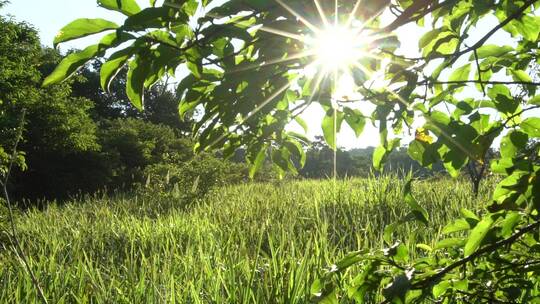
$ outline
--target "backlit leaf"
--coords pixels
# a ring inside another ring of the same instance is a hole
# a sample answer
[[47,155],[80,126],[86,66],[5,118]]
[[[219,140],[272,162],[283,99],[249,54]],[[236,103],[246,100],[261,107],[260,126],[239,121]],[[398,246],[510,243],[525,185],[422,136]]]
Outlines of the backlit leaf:
[[70,77],[74,73],[86,63],[91,59],[96,56],[99,52],[99,45],[93,45],[88,47],[81,51],[72,53],[65,57],[50,75],[46,77],[43,83],[43,87],[59,83]]
[[129,16],[133,15],[141,11],[140,7],[139,6],[136,1],[137,0],[98,0],[98,4],[103,7],[108,9],[117,11]]
[[468,256],[474,253],[481,245],[485,237],[491,228],[493,223],[493,219],[488,216],[481,220],[474,228],[471,232],[465,245],[464,250],[464,256]]
[[55,47],[57,45],[60,43],[87,36],[118,28],[118,25],[115,23],[104,19],[98,18],[94,19],[83,18],[73,21],[61,29],[55,38],[53,43]]

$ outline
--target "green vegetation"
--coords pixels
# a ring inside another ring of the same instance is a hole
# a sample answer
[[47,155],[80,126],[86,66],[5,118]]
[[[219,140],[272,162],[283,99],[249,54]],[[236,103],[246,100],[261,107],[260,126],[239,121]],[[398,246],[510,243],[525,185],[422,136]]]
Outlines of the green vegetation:
[[[0,96],[0,179],[10,220],[2,234],[4,300],[25,301],[37,292],[44,303],[40,285],[54,301],[128,301],[244,302],[255,301],[341,303],[540,303],[540,110],[538,50],[540,46],[540,0],[363,0],[359,1],[151,0],[141,7],[136,0],[96,0],[101,7],[124,14],[125,19],[118,24],[99,18],[75,20],[60,30],[53,45],[100,33],[105,34],[98,43],[62,56],[56,50],[40,47],[35,29],[0,16]],[[361,174],[394,166],[409,169],[412,160],[424,169],[423,176],[442,170],[457,179],[468,173],[476,199],[460,181],[400,179],[396,176],[370,180],[323,182],[282,180],[278,186],[260,185],[228,186],[255,177],[272,165],[280,178],[298,175],[315,178]],[[107,188],[103,199],[89,198],[61,206],[18,210],[15,228],[8,191],[18,198],[65,198],[74,193],[90,193]],[[379,147],[365,151],[336,151],[337,134],[346,123],[358,137],[369,123],[379,128]],[[305,134],[289,131],[290,123],[298,123],[307,135],[309,126],[300,116],[315,103],[326,112],[320,123],[323,139],[311,144]],[[415,27],[420,32],[415,56],[407,57],[400,44]],[[493,183],[481,185],[487,174],[496,174]],[[167,80],[184,75],[173,89]],[[19,256],[29,276],[17,265]],[[349,78],[348,93],[340,92]],[[232,164],[228,156],[243,163]]]
[[[273,184],[249,184],[218,189],[197,204],[186,208],[170,197],[146,196],[89,197],[71,202],[65,206],[51,206],[45,211],[31,210],[17,218],[17,224],[25,250],[50,302],[55,303],[89,302],[100,303],[305,303],[310,297],[310,286],[327,268],[350,251],[361,249],[382,250],[384,226],[408,213],[402,198],[403,181],[392,175],[375,178],[340,181],[307,181]],[[416,241],[433,246],[441,236],[441,227],[460,214],[461,207],[477,211],[491,194],[484,187],[478,200],[472,197],[468,183],[444,178],[417,182],[414,194],[430,214],[431,227],[425,228],[416,223],[404,224],[398,231],[415,257],[423,255],[423,250],[414,248]],[[32,302],[37,300],[31,281],[27,278],[14,253],[7,248],[0,248],[0,302]]]

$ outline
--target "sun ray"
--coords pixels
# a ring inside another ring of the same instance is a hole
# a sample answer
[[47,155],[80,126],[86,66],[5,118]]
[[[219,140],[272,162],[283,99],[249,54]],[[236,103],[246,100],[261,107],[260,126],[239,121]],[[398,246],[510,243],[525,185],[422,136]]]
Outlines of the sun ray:
[[345,25],[346,27],[350,27],[351,26],[357,11],[358,11],[358,9],[362,0],[357,0],[355,4],[353,9],[349,15],[349,17]]
[[316,33],[320,31],[320,29],[311,23],[305,18],[300,14],[296,12],[296,11],[286,4],[284,3],[280,0],[274,0],[279,4],[285,9],[297,18],[305,25],[309,28],[314,32]]
[[[326,71],[322,70],[321,70],[316,73],[318,74],[316,78],[315,77],[315,82],[313,87],[310,93],[310,95],[307,101],[308,106],[310,104],[311,104],[316,93],[316,92],[319,88],[319,86],[323,80],[327,73]],[[314,64],[319,64],[316,62],[314,62]]]
[[371,22],[375,20],[378,16],[379,15],[376,15],[372,16],[365,21],[361,23],[361,25],[357,30],[359,34],[363,32]]
[[290,56],[283,58],[279,58],[271,60],[261,63],[249,65],[241,68],[236,68],[231,70],[227,72],[229,74],[247,71],[267,66],[281,63],[285,63],[285,62],[303,58],[316,55],[315,54],[315,52],[307,50],[299,53],[293,54]]
[[335,11],[334,26],[338,26],[339,22],[339,4],[338,0],[335,0]]
[[318,0],[313,0],[318,11],[320,15],[322,21],[325,27],[329,26],[329,23],[326,14],[325,14],[323,9]]
[[297,34],[292,33],[285,31],[272,28],[272,27],[263,26],[259,28],[258,29],[266,32],[293,39],[297,40],[301,42],[305,42],[306,38],[304,36]]
[[[247,27],[245,28],[260,30],[270,33],[289,38],[297,40],[301,42],[304,42],[304,37],[301,35],[281,30],[266,26],[255,26],[253,27]],[[242,25],[245,20],[232,20],[232,19],[228,21],[228,24],[233,24]],[[218,19],[223,18],[216,15],[211,14],[207,14],[207,15],[216,19]]]
[[[356,0],[352,11],[345,15],[340,17],[340,0],[334,0],[334,19],[326,14],[319,0],[313,0],[324,26],[320,28],[311,23],[308,19],[300,14],[283,0],[276,0],[277,3],[307,27],[312,33],[308,35],[290,32],[262,25],[254,26],[250,30],[262,31],[279,36],[297,40],[305,45],[305,50],[282,58],[271,59],[257,64],[248,64],[242,67],[230,69],[227,73],[243,72],[271,65],[283,63],[308,57],[314,57],[306,68],[300,64],[297,70],[304,70],[274,92],[231,128],[209,146],[212,146],[223,140],[228,134],[236,132],[251,118],[258,113],[275,98],[291,87],[300,74],[310,78],[313,85],[310,89],[310,95],[303,100],[307,107],[317,95],[324,78],[332,83],[331,92],[331,99],[334,118],[336,120],[339,103],[338,89],[348,93],[355,94],[356,83],[346,84],[348,77],[353,77],[353,69],[358,69],[365,73],[367,80],[383,77],[370,69],[363,59],[388,60],[388,58],[375,53],[377,42],[393,35],[386,33],[374,32],[368,28],[369,24],[380,15],[380,12],[359,25],[354,23],[356,15],[361,8],[362,0]],[[398,95],[391,91],[383,82],[382,87],[397,97],[399,101],[409,107],[410,105]],[[334,122],[334,137],[337,143],[337,121]],[[315,67],[316,73],[309,72],[309,67]],[[334,159],[334,170],[336,166],[336,159]]]
[[217,144],[222,140],[228,135],[235,132],[249,119],[255,115],[263,108],[276,98],[278,96],[290,87],[293,83],[299,76],[296,76],[288,81],[286,84],[279,88],[275,92],[262,102],[247,115],[243,118],[240,121],[234,128],[232,131],[228,131],[223,134],[209,145],[207,147],[208,149],[211,148]]

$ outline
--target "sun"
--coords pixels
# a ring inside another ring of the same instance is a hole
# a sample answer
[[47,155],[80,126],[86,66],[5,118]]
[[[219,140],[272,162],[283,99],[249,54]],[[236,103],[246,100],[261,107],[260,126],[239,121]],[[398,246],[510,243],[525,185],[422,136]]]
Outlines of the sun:
[[352,27],[350,23],[342,24],[331,24],[327,23],[323,27],[313,30],[312,35],[304,40],[306,50],[313,58],[310,68],[316,70],[319,76],[321,76],[318,80],[326,79],[330,78],[332,83],[331,92],[332,98],[339,100],[349,100],[356,95],[356,86],[352,77],[354,69],[358,69],[367,75],[372,73],[362,65],[362,60],[371,56],[369,53],[370,35],[360,27]]
[[309,48],[315,56],[315,60],[326,72],[347,71],[352,66],[356,65],[363,55],[363,50],[365,50],[365,45],[361,35],[355,30],[351,28],[343,26],[336,26],[332,25],[324,28],[317,32],[314,37],[309,40],[307,44]]

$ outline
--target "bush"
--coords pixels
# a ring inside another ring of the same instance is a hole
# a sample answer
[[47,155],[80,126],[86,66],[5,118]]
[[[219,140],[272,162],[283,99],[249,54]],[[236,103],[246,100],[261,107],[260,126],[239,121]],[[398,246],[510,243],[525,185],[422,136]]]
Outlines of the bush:
[[163,162],[150,165],[143,171],[146,178],[143,184],[139,184],[138,190],[143,193],[154,195],[159,194],[182,200],[187,203],[195,201],[202,198],[213,189],[219,187],[232,184],[236,184],[248,180],[248,169],[246,165],[235,163],[220,159],[210,154],[204,153],[197,155],[190,160],[182,163],[176,162]]
[[119,188],[128,189],[136,184],[143,183],[145,179],[144,172],[147,166],[159,164],[176,164],[185,162],[193,157],[192,149],[193,143],[188,139],[178,136],[172,128],[162,125],[155,124],[136,119],[129,118],[127,119],[118,119],[105,122],[102,127],[100,133],[100,142],[102,146],[102,153],[108,155],[108,161],[112,167],[112,182],[109,186],[113,188]]

